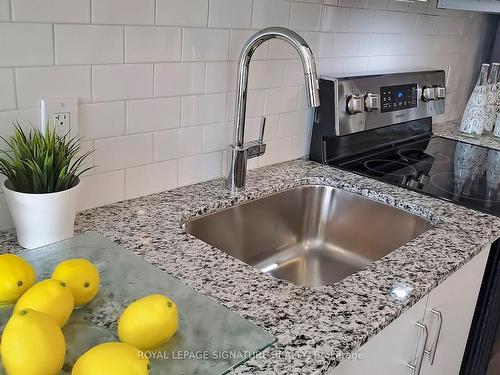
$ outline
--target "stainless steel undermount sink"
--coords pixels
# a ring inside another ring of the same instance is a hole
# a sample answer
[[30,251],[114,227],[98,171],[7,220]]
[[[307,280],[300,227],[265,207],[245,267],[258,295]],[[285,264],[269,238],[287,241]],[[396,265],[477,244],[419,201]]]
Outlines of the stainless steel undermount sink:
[[362,196],[332,187],[315,185],[305,185],[225,209],[187,222],[184,227],[188,233],[260,270],[277,278],[308,286],[329,285],[346,277],[390,253],[399,247],[420,235],[431,227],[431,223],[423,218],[397,208],[377,202]]

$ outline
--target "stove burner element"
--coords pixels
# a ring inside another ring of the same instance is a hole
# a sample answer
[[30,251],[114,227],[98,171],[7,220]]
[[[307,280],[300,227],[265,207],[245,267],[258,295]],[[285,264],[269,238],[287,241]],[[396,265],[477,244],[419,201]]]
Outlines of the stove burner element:
[[409,161],[417,162],[440,163],[446,163],[450,162],[450,158],[447,156],[441,154],[433,155],[426,153],[423,149],[409,148],[401,149],[397,150],[397,152],[400,157]]
[[[490,181],[483,175],[472,174],[464,176],[450,173],[440,173],[431,176],[430,181],[435,187],[449,194],[453,195],[454,199],[464,198],[475,201],[489,203],[500,202],[500,190],[497,181]],[[477,193],[479,192],[486,191],[486,194],[482,193]]]
[[417,176],[418,172],[415,168],[407,164],[402,162],[383,159],[372,159],[364,162],[364,167],[369,170],[376,173],[384,175],[401,176]]

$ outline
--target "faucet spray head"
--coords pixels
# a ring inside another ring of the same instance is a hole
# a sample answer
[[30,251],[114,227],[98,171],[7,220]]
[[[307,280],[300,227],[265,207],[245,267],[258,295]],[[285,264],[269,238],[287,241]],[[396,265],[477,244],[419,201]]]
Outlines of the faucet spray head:
[[320,103],[319,90],[319,85],[317,76],[316,72],[313,72],[305,74],[305,83],[306,91],[308,102],[309,107],[319,107]]

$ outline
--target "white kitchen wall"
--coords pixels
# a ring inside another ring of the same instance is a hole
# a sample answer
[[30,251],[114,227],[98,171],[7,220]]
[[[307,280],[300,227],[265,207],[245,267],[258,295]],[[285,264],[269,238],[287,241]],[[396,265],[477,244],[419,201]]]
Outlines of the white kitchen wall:
[[[439,120],[453,119],[460,115],[471,78],[471,66],[478,49],[482,15],[435,10],[435,0],[425,3],[413,3],[384,0],[318,0],[312,1],[260,0],[0,0],[0,135],[8,137],[12,132],[12,121],[39,124],[39,98],[79,97],[79,132],[85,138],[84,149],[96,149],[89,163],[96,168],[83,178],[84,191],[79,207],[84,209],[222,176],[224,150],[231,140],[236,64],[242,44],[257,29],[273,25],[287,26],[301,33],[314,50],[320,74],[423,67],[442,68],[449,72],[447,111]],[[300,64],[294,51],[282,42],[273,41],[260,47],[251,68],[247,137],[256,138],[262,115],[267,116],[267,153],[258,160],[253,160],[251,166],[256,167],[304,156],[308,150],[311,112],[306,108]],[[11,225],[3,198],[0,193],[0,229]]]

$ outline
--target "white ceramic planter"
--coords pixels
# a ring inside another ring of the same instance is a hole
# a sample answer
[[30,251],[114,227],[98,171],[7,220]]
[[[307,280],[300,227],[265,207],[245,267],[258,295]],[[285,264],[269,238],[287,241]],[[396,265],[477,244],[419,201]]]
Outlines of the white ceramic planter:
[[73,237],[74,233],[74,227],[77,205],[77,200],[80,188],[80,181],[72,188],[61,192],[42,194],[34,194],[22,193],[14,191],[8,179],[4,184],[3,188],[7,204],[16,228],[18,242],[23,248],[31,249],[46,245]]

